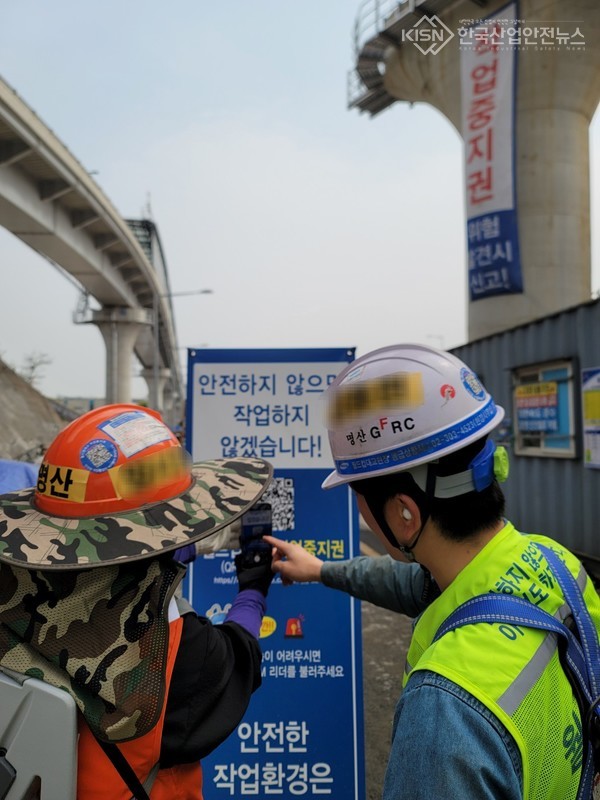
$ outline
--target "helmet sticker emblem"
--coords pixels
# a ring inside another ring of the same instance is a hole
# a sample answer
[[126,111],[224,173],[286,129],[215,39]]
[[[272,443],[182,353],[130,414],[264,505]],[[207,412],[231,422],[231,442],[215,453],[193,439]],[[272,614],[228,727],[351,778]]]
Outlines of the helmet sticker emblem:
[[82,465],[91,472],[98,473],[106,472],[114,466],[118,459],[118,452],[117,448],[113,442],[102,439],[93,439],[83,446],[80,452],[80,460]]
[[146,412],[132,411],[120,414],[105,422],[101,423],[98,427],[115,441],[125,456],[128,458],[144,449],[160,442],[169,440],[172,435],[166,425]]
[[477,400],[482,401],[486,399],[486,392],[475,373],[465,368],[462,367],[460,375],[463,385],[469,394]]
[[440,394],[444,400],[443,406],[452,399],[454,399],[456,395],[456,390],[451,384],[445,384],[440,387]]

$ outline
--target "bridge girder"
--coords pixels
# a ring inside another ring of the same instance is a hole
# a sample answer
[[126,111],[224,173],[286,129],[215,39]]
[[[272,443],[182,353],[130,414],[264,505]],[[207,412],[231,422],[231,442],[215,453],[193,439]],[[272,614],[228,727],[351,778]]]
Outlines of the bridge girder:
[[[154,307],[158,310],[157,324],[143,328],[135,342],[134,351],[145,371],[170,369],[173,393],[182,397],[183,392],[175,329],[167,283],[161,270],[156,270],[131,229],[90,175],[64,145],[12,88],[0,80],[0,224],[74,278],[103,308],[124,308],[151,313]],[[160,360],[158,366],[153,362],[158,352]]]

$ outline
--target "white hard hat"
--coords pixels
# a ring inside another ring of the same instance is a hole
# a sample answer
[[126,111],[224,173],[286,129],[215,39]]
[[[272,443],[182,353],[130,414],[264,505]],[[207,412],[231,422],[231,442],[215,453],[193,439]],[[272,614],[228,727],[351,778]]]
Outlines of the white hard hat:
[[407,344],[390,346],[373,351],[350,363],[335,379],[325,393],[329,439],[336,470],[321,484],[325,489],[353,481],[408,470],[446,456],[485,436],[503,420],[505,410],[496,405],[473,371],[452,354],[421,345]]

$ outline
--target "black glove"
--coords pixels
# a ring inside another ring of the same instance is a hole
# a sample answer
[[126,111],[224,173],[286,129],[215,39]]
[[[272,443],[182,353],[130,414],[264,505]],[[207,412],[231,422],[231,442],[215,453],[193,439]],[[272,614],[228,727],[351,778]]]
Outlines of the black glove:
[[247,589],[257,589],[266,597],[274,575],[271,569],[272,558],[271,557],[271,548],[262,547],[243,550],[235,558],[235,562],[240,591]]

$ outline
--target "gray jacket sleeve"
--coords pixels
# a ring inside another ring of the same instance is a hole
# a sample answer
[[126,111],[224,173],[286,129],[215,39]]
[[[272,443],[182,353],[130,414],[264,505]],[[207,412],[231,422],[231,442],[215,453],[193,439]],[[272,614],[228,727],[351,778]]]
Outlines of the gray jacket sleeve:
[[324,562],[320,579],[324,585],[349,593],[353,596],[381,607],[413,617],[421,613],[432,599],[424,600],[423,595],[426,583],[425,574],[419,564],[410,564],[396,561],[389,556],[374,557],[360,556],[349,560],[334,562]]

